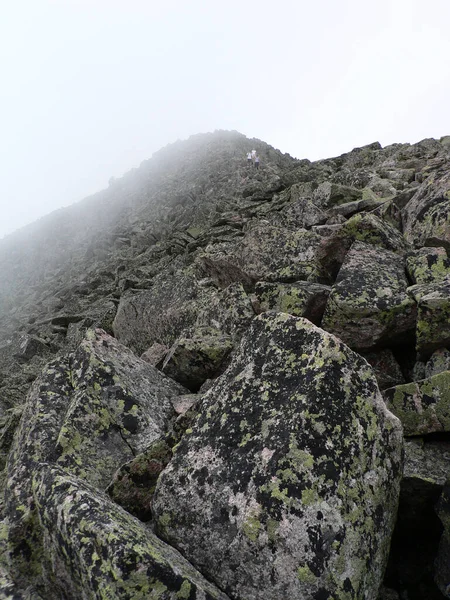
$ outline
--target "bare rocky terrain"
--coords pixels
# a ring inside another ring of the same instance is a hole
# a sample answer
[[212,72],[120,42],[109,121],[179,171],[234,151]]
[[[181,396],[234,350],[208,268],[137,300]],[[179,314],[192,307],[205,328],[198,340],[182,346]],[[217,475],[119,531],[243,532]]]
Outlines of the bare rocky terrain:
[[[234,132],[216,131],[170,145],[96,195],[54,213],[0,241],[0,454],[1,458],[0,599],[65,600],[116,598],[270,600],[431,600],[450,597],[450,136],[382,147],[377,142],[335,158],[313,162],[295,159],[262,142]],[[261,159],[260,168],[247,163],[246,156],[254,147]]]

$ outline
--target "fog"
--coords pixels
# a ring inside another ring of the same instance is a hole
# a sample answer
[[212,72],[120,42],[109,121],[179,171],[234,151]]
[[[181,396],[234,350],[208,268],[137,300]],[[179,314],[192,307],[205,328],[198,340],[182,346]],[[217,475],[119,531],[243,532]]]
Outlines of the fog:
[[124,0],[17,0],[0,4],[0,151],[1,203],[0,237],[50,212],[106,187],[111,176],[118,177],[165,145],[195,133],[234,128],[250,137],[257,137],[298,158],[316,159],[337,155],[368,143],[416,142],[424,138],[450,134],[450,35],[450,3],[446,0],[380,0],[371,3],[358,0],[319,0],[315,3],[294,0],[239,2]]

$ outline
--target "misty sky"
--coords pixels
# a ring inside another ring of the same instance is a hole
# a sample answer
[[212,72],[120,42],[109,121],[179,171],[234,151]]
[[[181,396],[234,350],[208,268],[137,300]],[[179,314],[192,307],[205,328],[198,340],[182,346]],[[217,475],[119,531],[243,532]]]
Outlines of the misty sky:
[[316,159],[337,155],[368,143],[416,142],[424,138],[450,134],[450,0],[318,0],[238,1],[192,0],[3,0],[0,4],[0,237],[50,212],[107,186],[110,176],[118,177],[167,144],[195,133],[233,128],[251,137],[257,137],[298,158]]

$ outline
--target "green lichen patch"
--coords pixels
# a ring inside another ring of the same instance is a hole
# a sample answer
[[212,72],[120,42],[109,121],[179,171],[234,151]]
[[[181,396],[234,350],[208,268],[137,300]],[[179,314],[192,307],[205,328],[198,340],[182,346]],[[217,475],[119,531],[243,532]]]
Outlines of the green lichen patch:
[[258,598],[262,589],[267,600],[289,597],[313,597],[321,588],[331,597],[347,597],[356,600],[378,588],[387,558],[390,538],[395,518],[401,472],[402,433],[400,423],[386,408],[369,365],[336,338],[303,319],[283,313],[264,313],[255,318],[228,367],[203,398],[202,410],[193,424],[191,433],[183,437],[172,460],[160,477],[153,501],[153,508],[157,530],[170,544],[179,548],[211,580],[237,598]]
[[450,371],[445,371],[423,380],[395,386],[384,391],[385,398],[391,411],[400,419],[403,425],[405,435],[413,436],[442,431],[450,432]]

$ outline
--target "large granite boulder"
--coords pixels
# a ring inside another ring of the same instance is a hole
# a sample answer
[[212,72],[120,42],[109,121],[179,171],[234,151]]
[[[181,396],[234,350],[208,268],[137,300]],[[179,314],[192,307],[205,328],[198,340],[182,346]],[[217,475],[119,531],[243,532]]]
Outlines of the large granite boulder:
[[408,283],[405,276],[403,258],[394,252],[361,242],[355,242],[348,253],[329,296],[322,322],[323,328],[333,333],[354,349],[366,350],[390,343],[398,343],[413,339],[416,323],[416,303],[406,293]]
[[288,282],[300,280],[320,282],[322,278],[320,266],[316,258],[316,254],[321,241],[320,236],[311,230],[299,229],[294,231],[281,227],[277,227],[264,222],[253,224],[237,247],[234,253],[234,260],[253,280],[280,281]]
[[75,354],[56,359],[48,365],[30,391],[22,418],[8,460],[5,499],[5,512],[8,523],[8,553],[14,578],[19,582],[43,576],[41,564],[46,553],[36,515],[32,486],[33,476],[42,463],[51,463],[103,490],[107,486],[116,470],[155,441],[164,437],[174,413],[172,399],[186,391],[182,387],[139,358],[101,330],[90,330]]
[[42,464],[33,475],[33,497],[42,531],[44,551],[42,565],[45,578],[39,589],[45,591],[45,600],[77,600],[81,598],[104,599],[140,599],[179,600],[193,598],[200,600],[227,600],[227,596],[206,580],[175,550],[162,542],[138,521],[87,483],[58,468]]
[[413,284],[426,284],[442,281],[446,276],[450,275],[450,261],[444,248],[431,248],[425,247],[412,252],[407,256],[406,263],[407,272]]
[[159,534],[176,547],[209,579],[234,598],[278,600],[289,598],[339,598],[375,600],[381,583],[395,519],[401,473],[402,432],[400,422],[386,409],[369,364],[336,338],[303,319],[280,313],[264,313],[254,319],[228,369],[205,395],[200,415],[178,445],[173,459],[159,479],[154,499],[153,508]]

